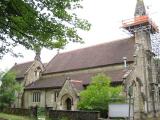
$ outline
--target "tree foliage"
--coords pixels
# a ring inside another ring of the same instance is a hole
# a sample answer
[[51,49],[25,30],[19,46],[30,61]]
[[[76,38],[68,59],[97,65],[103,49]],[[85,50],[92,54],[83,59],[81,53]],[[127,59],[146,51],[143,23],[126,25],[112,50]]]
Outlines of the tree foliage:
[[122,97],[120,94],[122,92],[122,88],[121,86],[117,87],[114,87],[110,86],[111,80],[111,79],[104,74],[99,74],[93,77],[92,76],[92,81],[90,85],[88,86],[86,90],[82,91],[80,94],[80,100],[78,106],[81,109],[88,110],[92,110],[107,111],[108,107],[108,104],[114,102],[120,102]]
[[20,44],[24,46],[28,49],[30,49],[35,50],[43,47],[51,49],[56,48],[62,48],[69,42],[83,42],[81,37],[78,35],[77,30],[79,29],[84,30],[88,30],[90,29],[90,25],[87,20],[78,18],[76,14],[75,15],[75,10],[78,8],[82,8],[82,6],[78,3],[83,0],[1,0],[0,3],[0,57],[2,57],[5,53],[12,52],[13,54],[12,48],[16,46],[18,44]]
[[7,107],[11,105],[16,99],[16,93],[17,93],[22,90],[22,86],[16,81],[15,77],[16,75],[12,72],[9,72],[5,73],[1,79],[2,83],[1,87],[0,88],[0,108]]

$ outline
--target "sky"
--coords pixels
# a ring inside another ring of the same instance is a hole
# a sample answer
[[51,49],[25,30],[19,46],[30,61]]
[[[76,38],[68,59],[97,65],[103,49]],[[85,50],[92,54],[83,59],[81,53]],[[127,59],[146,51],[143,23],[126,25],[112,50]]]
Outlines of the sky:
[[[82,4],[83,8],[83,9],[77,11],[78,17],[86,19],[92,24],[91,29],[91,30],[87,32],[79,31],[79,33],[85,42],[85,44],[71,43],[66,46],[64,50],[60,50],[60,53],[64,52],[93,45],[111,41],[114,40],[129,37],[129,35],[124,32],[121,28],[121,24],[122,20],[133,18],[136,2],[136,0],[83,0]],[[17,58],[13,57],[9,54],[5,55],[1,61],[0,59],[0,70],[5,70],[9,69],[16,63],[21,63],[34,60],[35,55],[33,51],[27,50],[23,47],[22,46],[18,46],[13,50],[16,52],[20,52],[22,53],[24,57],[21,57]],[[157,24],[159,27],[160,25],[160,9],[159,4],[160,6],[160,1],[158,0],[144,0],[147,11],[149,15]],[[46,63],[50,61],[57,53],[57,50],[49,50],[43,49],[41,55],[42,62]]]

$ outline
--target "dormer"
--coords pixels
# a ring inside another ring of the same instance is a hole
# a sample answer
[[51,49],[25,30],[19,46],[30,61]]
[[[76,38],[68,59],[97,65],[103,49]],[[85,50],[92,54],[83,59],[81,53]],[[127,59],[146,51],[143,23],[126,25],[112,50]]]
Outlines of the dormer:
[[16,64],[9,70],[13,72],[16,74],[16,80],[21,84],[24,86],[25,86],[37,80],[41,77],[41,75],[44,70],[44,66],[41,61],[33,60],[35,61],[25,62],[27,63]]
[[32,83],[38,80],[40,79],[38,78],[40,78],[42,73],[44,70],[44,65],[39,61],[35,60],[28,70],[26,71],[25,82],[25,86],[27,86],[27,85]]

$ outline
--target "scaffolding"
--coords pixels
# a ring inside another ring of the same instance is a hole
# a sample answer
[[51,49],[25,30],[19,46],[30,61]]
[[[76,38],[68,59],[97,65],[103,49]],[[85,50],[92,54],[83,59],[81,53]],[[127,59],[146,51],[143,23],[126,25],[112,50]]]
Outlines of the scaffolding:
[[157,82],[159,83],[157,83],[159,91],[159,99],[160,97],[160,34],[158,33],[154,34],[151,34],[151,39],[152,51],[155,55],[154,57],[156,69]]
[[144,16],[138,16],[134,18],[125,20],[122,21],[122,28],[128,31],[132,34],[141,30],[149,30],[152,34],[160,32],[159,31],[158,27],[153,21],[153,20],[146,15],[142,15]]
[[[150,34],[151,41],[152,51],[154,54],[154,58],[160,60],[160,35],[158,27],[155,23],[149,16],[145,15],[141,16],[136,16],[135,18],[124,20],[122,22],[122,26],[123,30],[128,31],[131,36],[135,34],[136,32],[145,31],[149,33],[147,34]],[[156,65],[160,66],[160,62],[156,61],[158,62]]]
[[151,35],[151,40],[152,50],[155,55],[155,58],[160,59],[160,33],[155,33],[157,34],[151,34],[150,37]]
[[[141,16],[138,16],[134,18],[125,20],[122,21],[122,26],[123,30],[127,31],[128,34],[128,31],[130,35],[133,36],[136,32],[145,31],[149,33],[150,35],[151,41],[152,51],[154,54],[154,58],[156,67],[157,71],[156,69],[157,72],[159,71],[159,73],[156,74],[159,74],[159,77],[158,77],[160,80],[160,39],[160,35],[158,27],[155,23],[149,16],[145,15]],[[160,81],[159,79],[159,83],[160,84]],[[159,86],[160,88],[160,85],[159,84]]]
[[[152,79],[152,81],[150,84],[151,91],[150,91],[152,96],[151,96],[153,107],[153,111],[155,112],[157,108],[160,104],[160,35],[158,27],[155,23],[149,16],[145,15],[142,16],[136,16],[135,18],[124,20],[122,22],[122,28],[128,33],[132,36],[133,36],[138,32],[145,31],[150,35],[151,41],[151,52],[149,51],[148,53],[153,57],[154,67],[147,67],[149,66],[145,65],[145,68],[148,69],[150,75],[147,76],[153,76],[148,79]],[[159,105],[158,105],[154,103],[155,99],[157,101],[159,101]],[[153,81],[153,79],[157,79],[156,80],[156,82]],[[153,77],[154,75],[156,77],[154,78]]]

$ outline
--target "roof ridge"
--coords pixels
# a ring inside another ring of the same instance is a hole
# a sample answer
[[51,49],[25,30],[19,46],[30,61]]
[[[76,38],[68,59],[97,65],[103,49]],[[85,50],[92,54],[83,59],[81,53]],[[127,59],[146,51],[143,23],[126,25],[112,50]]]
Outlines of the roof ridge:
[[[73,52],[81,50],[95,47],[100,46],[105,44],[109,44],[114,43],[120,41],[122,41],[134,38],[135,37],[125,37],[127,38],[115,39],[111,41],[101,43],[89,46],[82,48],[72,50],[60,53],[58,55],[66,54],[67,53]],[[56,57],[56,56],[55,55],[55,57]],[[51,58],[51,60],[52,60],[52,59]]]
[[25,64],[32,62],[35,62],[33,61],[28,61],[27,62],[19,63],[15,63],[10,69],[11,71],[14,67]]
[[[58,54],[52,58],[52,59],[48,64],[44,73],[44,74],[49,73],[66,71],[70,70],[85,69],[96,67],[104,66],[113,64],[122,63],[123,61],[123,57],[126,56],[130,62],[133,58],[133,54],[134,44],[135,42],[134,37],[126,37],[128,38],[124,38],[112,41],[107,42],[92,46],[75,50],[70,51]],[[113,54],[114,53],[116,54]]]
[[[32,61],[28,61],[21,63],[16,63],[16,65],[20,65],[30,63],[35,61],[33,59]],[[14,66],[15,66],[15,65],[14,64]]]

